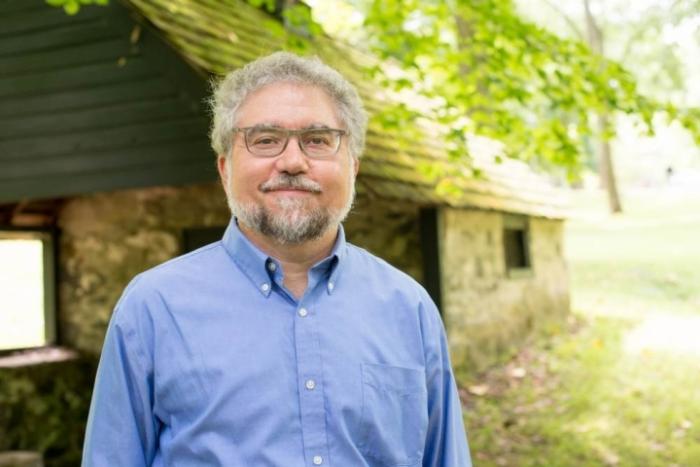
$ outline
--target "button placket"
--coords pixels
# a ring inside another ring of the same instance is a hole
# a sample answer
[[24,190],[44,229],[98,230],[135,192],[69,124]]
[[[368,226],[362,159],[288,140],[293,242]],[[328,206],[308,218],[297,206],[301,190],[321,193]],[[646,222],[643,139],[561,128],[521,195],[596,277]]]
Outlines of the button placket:
[[324,395],[323,390],[321,356],[315,321],[311,319],[311,314],[308,307],[308,300],[299,303],[296,313],[298,317],[294,322],[295,343],[297,360],[297,375],[300,389],[299,398],[303,437],[307,462],[311,461],[314,466],[323,464],[328,451],[327,442]]

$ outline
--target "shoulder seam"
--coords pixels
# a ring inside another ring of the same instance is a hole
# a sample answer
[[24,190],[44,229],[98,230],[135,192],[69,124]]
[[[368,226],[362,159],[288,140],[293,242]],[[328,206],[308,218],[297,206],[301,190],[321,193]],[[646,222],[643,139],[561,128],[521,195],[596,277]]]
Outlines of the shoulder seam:
[[175,257],[155,266],[144,272],[157,270],[172,264],[177,263],[190,257],[198,255],[206,252],[214,248],[221,246],[222,243],[220,239],[219,241],[204,246],[193,251]]

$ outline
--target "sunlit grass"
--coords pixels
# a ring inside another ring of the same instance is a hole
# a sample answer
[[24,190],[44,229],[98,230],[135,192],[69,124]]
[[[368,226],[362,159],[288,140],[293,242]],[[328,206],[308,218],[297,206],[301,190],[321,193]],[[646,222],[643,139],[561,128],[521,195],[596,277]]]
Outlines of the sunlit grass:
[[625,215],[608,216],[602,194],[583,194],[573,200],[580,209],[567,226],[567,252],[570,269],[574,312],[567,332],[535,341],[508,365],[522,367],[527,375],[519,380],[508,376],[508,368],[495,368],[477,382],[490,388],[483,397],[468,393],[466,421],[477,466],[700,466],[700,287],[700,193],[654,192],[627,193]]
[[38,346],[45,344],[44,319],[43,247],[41,240],[23,239],[0,239],[0,350]]
[[700,313],[700,192],[684,192],[656,190],[631,194],[626,199],[626,213],[620,216],[612,216],[606,213],[602,194],[582,194],[575,198],[580,214],[568,223],[566,241],[568,258],[571,270],[573,307],[590,312],[638,317],[645,313]]

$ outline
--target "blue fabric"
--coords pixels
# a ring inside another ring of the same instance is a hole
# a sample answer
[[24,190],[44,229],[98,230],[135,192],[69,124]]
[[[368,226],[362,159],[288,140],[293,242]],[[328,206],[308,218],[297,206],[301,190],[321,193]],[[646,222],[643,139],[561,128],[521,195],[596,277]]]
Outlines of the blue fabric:
[[281,265],[252,245],[232,221],[222,241],[170,261],[136,277],[124,291],[110,322],[98,370],[85,442],[82,465],[103,467],[175,466],[288,467],[435,466],[454,467],[471,466],[457,391],[450,365],[443,326],[435,306],[422,287],[411,278],[363,250],[345,242],[342,227],[331,255],[310,269],[307,292],[297,301],[284,287]]

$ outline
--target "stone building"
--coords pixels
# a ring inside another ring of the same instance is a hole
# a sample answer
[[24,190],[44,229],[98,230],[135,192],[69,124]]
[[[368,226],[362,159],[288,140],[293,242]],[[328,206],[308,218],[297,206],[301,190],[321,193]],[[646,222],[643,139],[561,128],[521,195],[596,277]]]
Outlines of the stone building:
[[[129,279],[140,271],[215,239],[229,219],[223,192],[216,181],[215,158],[207,144],[208,118],[205,102],[211,78],[283,46],[285,31],[273,17],[242,2],[232,1],[223,6],[213,1],[112,0],[107,8],[85,7],[74,18],[45,5],[44,0],[7,0],[0,5],[0,225],[0,241],[13,235],[45,233],[45,245],[56,254],[47,258],[46,329],[49,343],[73,349],[90,358],[97,356],[113,306]],[[480,370],[512,352],[532,330],[560,321],[568,310],[568,284],[563,252],[563,208],[558,194],[520,162],[495,163],[489,144],[476,144],[473,163],[484,176],[471,177],[471,168],[449,161],[437,138],[386,130],[372,121],[358,179],[358,198],[345,228],[350,240],[382,257],[423,283],[440,307],[446,325],[454,365],[460,374]],[[369,58],[342,44],[320,37],[312,45],[316,53],[337,67],[357,85],[371,115],[380,111],[389,99],[360,73],[360,65]],[[24,392],[0,386],[0,405],[14,401],[16,408],[37,393],[41,376],[30,372],[21,376],[35,383]],[[17,430],[8,430],[0,449],[23,447]],[[0,381],[7,381],[27,368],[0,369]],[[0,437],[16,413],[0,414]],[[423,169],[428,165],[450,175],[441,178]],[[78,400],[90,394],[71,389]]]

